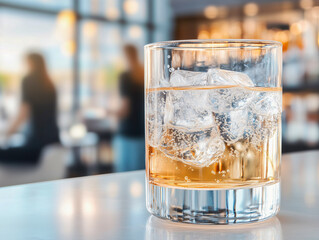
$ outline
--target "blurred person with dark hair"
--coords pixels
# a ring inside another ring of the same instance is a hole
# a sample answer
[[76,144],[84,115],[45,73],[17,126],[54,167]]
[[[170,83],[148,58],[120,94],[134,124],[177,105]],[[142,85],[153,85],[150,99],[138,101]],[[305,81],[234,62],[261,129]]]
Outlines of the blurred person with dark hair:
[[16,117],[8,129],[6,136],[8,138],[14,133],[25,123],[29,122],[29,127],[24,145],[17,147],[10,147],[6,149],[0,150],[0,162],[7,162],[36,163],[38,160],[42,149],[47,145],[59,142],[59,134],[56,117],[57,97],[56,91],[47,71],[45,60],[41,54],[35,53],[30,53],[26,55],[27,73],[25,77],[23,78],[21,91],[22,93],[22,97],[18,112]]
[[139,61],[137,48],[134,46],[129,44],[124,46],[123,50],[128,64],[128,70],[120,75],[119,85],[119,89],[121,97],[121,103],[119,109],[115,113],[120,120],[119,130],[114,140],[115,161],[114,162],[116,172],[125,171],[136,170],[145,168],[145,151],[144,128],[144,70],[143,66]]

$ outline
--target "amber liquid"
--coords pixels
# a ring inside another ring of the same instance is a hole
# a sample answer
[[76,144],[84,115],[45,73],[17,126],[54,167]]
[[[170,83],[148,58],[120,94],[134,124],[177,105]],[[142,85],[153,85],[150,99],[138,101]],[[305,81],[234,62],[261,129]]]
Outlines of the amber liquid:
[[[174,147],[170,147],[170,152],[165,151],[171,144],[178,146],[178,143],[172,143],[172,141],[179,141],[179,138],[173,138],[169,135],[176,130],[167,129],[173,127],[163,122],[161,135],[156,143],[150,140],[154,130],[154,124],[161,124],[161,121],[154,123],[154,118],[146,120],[146,171],[148,179],[152,184],[171,187],[192,188],[225,188],[248,187],[274,183],[279,181],[280,171],[279,173],[281,150],[281,113],[271,114],[266,112],[254,120],[254,126],[247,126],[254,131],[244,135],[235,141],[224,141],[224,145],[223,152],[217,156],[210,159],[210,163],[203,166],[196,165],[189,161],[183,161],[183,155],[179,154],[174,154]],[[196,93],[200,91],[215,91],[219,89],[225,89],[233,87],[207,87],[187,88],[189,87],[152,89],[146,92],[147,97],[155,92],[161,92],[167,95],[171,91],[192,91]],[[279,95],[281,105],[281,88],[245,88],[251,94],[260,94],[262,91],[265,96],[269,93]],[[224,126],[217,122],[217,128],[218,134],[222,135]],[[166,101],[163,98],[157,99],[153,97],[151,101]],[[150,106],[157,111],[159,103]],[[146,117],[148,118],[150,111],[146,106]],[[189,144],[190,150],[192,147],[192,143],[190,140]],[[252,100],[250,104],[255,104],[256,100]],[[253,115],[248,115],[248,121]],[[212,112],[212,115],[216,117],[216,113]],[[171,140],[166,141],[167,138]]]

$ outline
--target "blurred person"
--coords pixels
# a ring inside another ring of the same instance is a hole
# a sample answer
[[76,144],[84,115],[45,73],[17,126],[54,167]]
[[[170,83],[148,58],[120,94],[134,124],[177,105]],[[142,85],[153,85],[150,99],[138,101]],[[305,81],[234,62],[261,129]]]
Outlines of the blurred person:
[[57,113],[57,93],[47,71],[45,60],[42,55],[35,53],[30,53],[25,56],[27,71],[27,75],[23,78],[21,87],[22,97],[17,115],[8,129],[6,136],[8,140],[11,135],[18,131],[22,125],[28,122],[29,126],[25,143],[19,147],[9,147],[6,149],[0,150],[0,162],[11,162],[32,163],[36,163],[40,157],[41,151],[46,145],[59,142],[59,134],[56,117]]
[[125,57],[128,65],[128,70],[121,74],[119,81],[119,90],[121,98],[121,103],[118,109],[112,113],[117,116],[120,121],[118,132],[113,142],[113,146],[115,154],[115,158],[114,163],[116,172],[143,169],[145,168],[145,151],[144,128],[144,69],[138,58],[138,52],[135,46],[128,44],[123,47]]

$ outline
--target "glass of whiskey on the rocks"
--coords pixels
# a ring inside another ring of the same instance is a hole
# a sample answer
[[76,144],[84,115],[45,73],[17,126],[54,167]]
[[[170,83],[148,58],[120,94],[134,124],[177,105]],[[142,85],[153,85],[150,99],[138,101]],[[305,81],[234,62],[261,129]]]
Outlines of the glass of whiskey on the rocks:
[[205,224],[230,224],[260,221],[276,215],[279,209],[280,199],[281,126],[282,98],[281,78],[282,62],[282,47],[280,42],[256,40],[186,40],[154,43],[145,46],[145,108],[146,138],[146,203],[148,211],[158,217],[178,222]]

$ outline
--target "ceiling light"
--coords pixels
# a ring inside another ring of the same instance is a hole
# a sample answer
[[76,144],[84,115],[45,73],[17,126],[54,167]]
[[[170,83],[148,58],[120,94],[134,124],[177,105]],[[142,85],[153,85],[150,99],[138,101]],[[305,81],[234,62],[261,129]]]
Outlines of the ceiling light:
[[113,20],[118,19],[119,15],[119,11],[118,9],[114,7],[109,7],[111,8],[107,8],[106,12],[106,16],[111,20]]
[[138,7],[138,2],[135,0],[125,0],[125,2],[123,4],[124,11],[129,15],[133,15],[137,13],[139,6]]
[[204,13],[205,17],[209,19],[213,19],[217,17],[218,15],[218,11],[217,7],[213,6],[209,6],[204,9]]
[[257,14],[259,9],[257,4],[252,2],[251,3],[247,3],[244,7],[244,12],[246,16],[250,16],[250,17],[258,15]]

